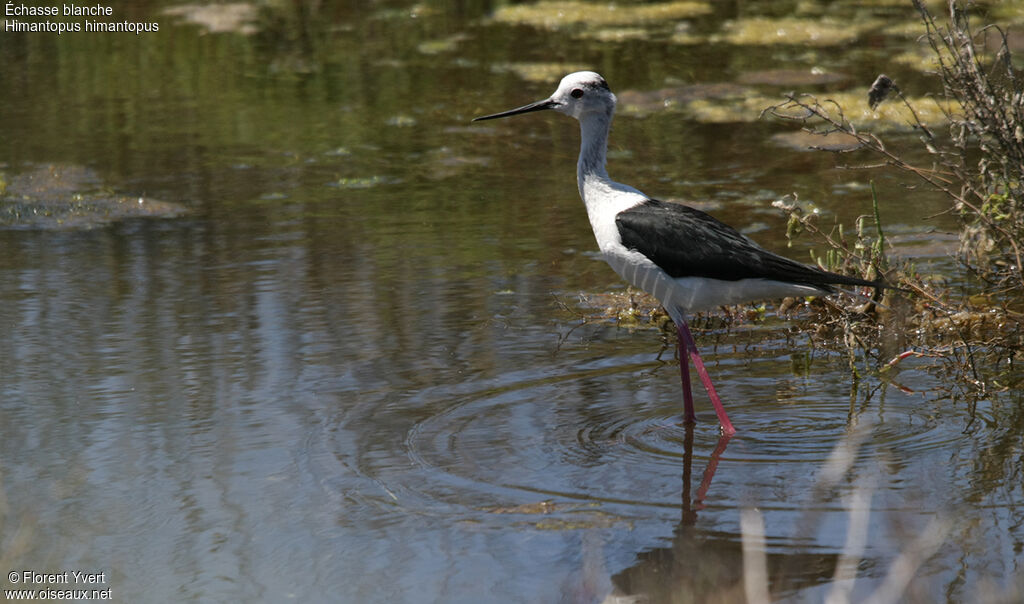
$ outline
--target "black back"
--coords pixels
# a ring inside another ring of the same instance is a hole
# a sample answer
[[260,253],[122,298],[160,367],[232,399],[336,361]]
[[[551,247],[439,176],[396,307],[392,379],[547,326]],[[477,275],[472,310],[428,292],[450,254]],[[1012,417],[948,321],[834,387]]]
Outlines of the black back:
[[816,286],[828,292],[834,291],[828,284],[880,286],[880,283],[836,274],[797,262],[765,250],[730,226],[699,210],[683,205],[650,199],[617,215],[616,223],[624,246],[643,254],[673,277],[703,277],[729,281],[745,279],[767,279]]

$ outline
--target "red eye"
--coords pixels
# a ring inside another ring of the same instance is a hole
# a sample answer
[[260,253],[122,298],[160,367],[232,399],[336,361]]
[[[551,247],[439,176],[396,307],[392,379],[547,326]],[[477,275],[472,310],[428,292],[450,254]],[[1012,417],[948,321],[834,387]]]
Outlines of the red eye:
[[577,99],[581,98],[584,94],[584,90],[577,88],[571,91],[570,94],[573,98]]

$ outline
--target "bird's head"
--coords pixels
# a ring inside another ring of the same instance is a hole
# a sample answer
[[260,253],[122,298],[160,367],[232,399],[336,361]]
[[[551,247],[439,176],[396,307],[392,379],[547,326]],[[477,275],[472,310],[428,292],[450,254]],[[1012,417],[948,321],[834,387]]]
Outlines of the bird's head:
[[473,121],[493,119],[537,111],[551,109],[581,120],[587,115],[593,113],[610,118],[615,109],[616,99],[603,77],[593,71],[580,71],[565,76],[554,93],[546,99],[504,112],[475,118]]

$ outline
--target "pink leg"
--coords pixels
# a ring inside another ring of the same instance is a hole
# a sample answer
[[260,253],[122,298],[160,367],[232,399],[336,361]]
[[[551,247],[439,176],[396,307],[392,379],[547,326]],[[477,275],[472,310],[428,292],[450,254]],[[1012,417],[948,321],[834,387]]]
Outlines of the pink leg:
[[684,406],[685,416],[693,417],[692,395],[689,391],[689,378],[683,353],[688,350],[689,356],[705,388],[718,416],[724,435],[734,435],[736,431],[732,425],[716,392],[688,327],[685,321],[681,321],[677,328],[679,341],[681,372],[684,377]]

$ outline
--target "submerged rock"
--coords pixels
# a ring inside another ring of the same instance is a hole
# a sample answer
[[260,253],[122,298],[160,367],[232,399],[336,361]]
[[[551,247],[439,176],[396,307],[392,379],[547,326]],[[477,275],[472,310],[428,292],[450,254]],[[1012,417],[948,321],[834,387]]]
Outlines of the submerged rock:
[[862,146],[861,142],[855,136],[845,133],[836,131],[820,133],[801,130],[788,132],[778,133],[772,136],[771,140],[777,144],[797,150],[805,150],[848,151],[856,149]]
[[183,215],[188,210],[182,205],[140,196],[116,195],[105,189],[95,172],[85,167],[73,165],[46,165],[12,177],[8,180],[0,176],[0,228],[64,229],[91,228],[130,218],[146,217],[165,218]]

